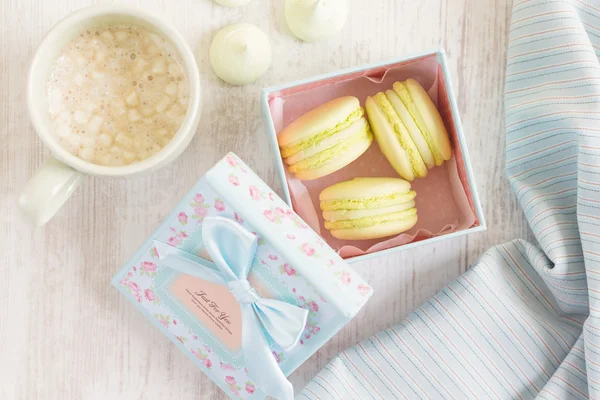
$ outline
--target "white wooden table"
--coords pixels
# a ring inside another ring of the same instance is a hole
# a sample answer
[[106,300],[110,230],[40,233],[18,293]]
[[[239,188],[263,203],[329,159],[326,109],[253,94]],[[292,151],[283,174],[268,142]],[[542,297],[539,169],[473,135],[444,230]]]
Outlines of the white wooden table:
[[[442,46],[447,50],[462,119],[489,228],[487,232],[450,240],[356,265],[355,269],[374,285],[375,295],[360,315],[290,377],[298,391],[338,352],[397,322],[465,270],[488,247],[517,237],[530,238],[529,231],[505,179],[502,92],[511,0],[351,0],[350,17],[342,34],[323,44],[305,44],[293,38],[283,22],[283,0],[253,0],[246,8],[230,10],[206,0],[140,0],[127,2],[155,11],[177,25],[196,53],[202,76],[203,102],[201,125],[189,149],[174,163],[148,177],[126,180],[88,178],[64,208],[44,229],[34,229],[20,220],[15,206],[18,193],[34,170],[49,156],[29,122],[25,101],[26,73],[30,59],[45,33],[60,19],[93,0],[1,0],[0,11],[0,399],[225,399],[225,395],[109,284],[110,278],[140,245],[205,170],[230,150],[241,156],[273,187],[280,190],[259,111],[259,90],[266,86]],[[209,68],[208,49],[212,37],[222,25],[243,21],[256,24],[269,34],[275,54],[271,70],[257,84],[234,88],[218,80]]]

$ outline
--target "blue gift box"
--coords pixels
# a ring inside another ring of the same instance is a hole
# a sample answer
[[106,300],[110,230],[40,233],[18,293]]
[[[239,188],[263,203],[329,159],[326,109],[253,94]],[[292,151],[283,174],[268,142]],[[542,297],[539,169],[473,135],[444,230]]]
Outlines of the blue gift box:
[[[194,277],[194,268],[213,267],[203,228],[209,219],[225,220],[256,238],[256,246],[247,278],[259,297],[287,303],[306,310],[305,325],[299,327],[299,341],[291,349],[283,349],[266,334],[265,339],[273,358],[285,376],[290,374],[353,318],[372,295],[372,288],[359,276],[245,164],[231,152],[203,176],[115,276],[111,283],[206,374],[232,398],[257,400],[266,397],[259,385],[249,377],[241,335],[243,329],[239,302],[229,286]],[[183,254],[186,259],[194,261],[187,272],[175,267],[176,259],[164,258],[163,248]],[[232,241],[232,237],[218,237],[224,241]]]

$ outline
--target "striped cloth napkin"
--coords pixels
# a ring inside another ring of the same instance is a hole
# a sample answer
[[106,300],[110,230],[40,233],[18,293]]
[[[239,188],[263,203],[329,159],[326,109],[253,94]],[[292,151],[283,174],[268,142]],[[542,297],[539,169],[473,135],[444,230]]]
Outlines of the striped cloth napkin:
[[297,399],[531,399],[563,399],[600,398],[600,67],[598,56],[600,49],[600,0],[523,0],[514,3],[507,61],[505,102],[506,116],[507,175],[539,245],[517,240],[494,247],[481,256],[472,268],[411,314],[401,323],[372,337],[340,354],[315,377],[299,395]]

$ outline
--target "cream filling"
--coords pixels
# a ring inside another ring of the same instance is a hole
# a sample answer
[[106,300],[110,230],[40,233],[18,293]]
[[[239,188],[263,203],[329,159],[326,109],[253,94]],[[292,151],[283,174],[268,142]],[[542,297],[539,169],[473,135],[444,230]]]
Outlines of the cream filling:
[[340,154],[343,153],[358,143],[367,140],[371,140],[372,135],[368,124],[365,128],[359,131],[355,135],[340,143],[303,160],[289,166],[290,172],[295,173],[301,170],[308,170],[317,169],[330,162],[334,158]]
[[324,211],[323,216],[324,220],[334,222],[334,221],[351,220],[367,217],[371,217],[379,215],[403,211],[410,209],[415,207],[415,201],[411,200],[403,203],[399,203],[391,206],[371,209],[357,210],[338,210]]
[[294,164],[334,147],[339,144],[351,139],[356,135],[365,130],[368,129],[368,124],[366,118],[360,118],[347,128],[331,136],[325,138],[325,139],[311,147],[305,149],[283,160],[289,165]]
[[359,108],[348,116],[345,120],[339,123],[333,127],[323,131],[294,142],[285,146],[281,146],[281,153],[283,158],[287,158],[307,148],[314,146],[326,138],[335,134],[349,127],[364,115],[364,109]]
[[367,217],[351,220],[337,221],[333,222],[329,221],[324,222],[327,230],[338,229],[348,229],[369,227],[391,222],[402,221],[409,217],[417,215],[417,208],[411,208],[411,209],[404,211],[393,213],[380,215],[372,217]]
[[416,195],[415,191],[412,190],[406,193],[401,193],[397,192],[381,196],[376,196],[364,198],[354,199],[325,200],[320,202],[320,206],[322,211],[337,210],[361,210],[385,207],[391,206],[399,203],[403,203],[414,199]]
[[412,167],[413,173],[418,177],[422,176],[416,164],[417,160],[422,159],[420,154],[412,142],[410,135],[397,114],[393,108],[393,106],[382,91],[374,96],[376,103],[382,111],[386,118],[392,126],[400,144],[409,154],[409,161]]
[[418,109],[410,92],[404,82],[396,82],[393,86],[394,90],[407,109],[419,130],[423,136],[434,158],[436,165],[438,165],[445,160],[435,145],[430,131],[424,126],[423,119]]

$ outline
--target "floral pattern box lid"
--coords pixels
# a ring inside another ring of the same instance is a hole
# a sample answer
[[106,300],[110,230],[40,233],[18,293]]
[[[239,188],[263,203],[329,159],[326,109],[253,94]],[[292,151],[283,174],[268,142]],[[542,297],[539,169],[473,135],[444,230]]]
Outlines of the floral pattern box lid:
[[[262,297],[280,300],[308,309],[309,315],[300,343],[286,353],[274,343],[269,342],[273,355],[285,375],[289,375],[352,319],[372,294],[372,288],[359,276],[243,162],[234,153],[230,153],[200,179],[161,225],[114,277],[113,284],[131,301],[206,374],[233,399],[263,399],[265,394],[248,378],[241,346],[241,319],[239,306],[227,287],[189,276],[161,265],[154,243],[160,241],[205,258],[209,257],[202,242],[202,223],[207,216],[219,216],[232,219],[257,236],[258,246],[248,279]],[[231,323],[225,327],[210,315],[215,310],[226,314]],[[199,291],[210,306],[210,310],[198,306],[197,298],[190,295]]]

